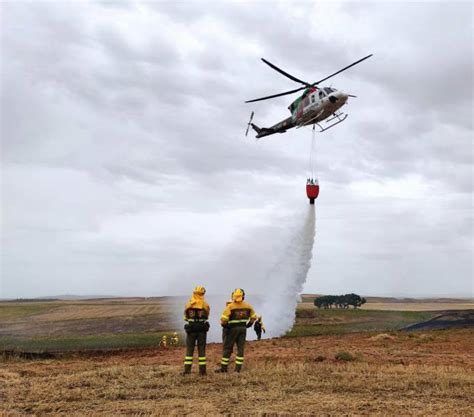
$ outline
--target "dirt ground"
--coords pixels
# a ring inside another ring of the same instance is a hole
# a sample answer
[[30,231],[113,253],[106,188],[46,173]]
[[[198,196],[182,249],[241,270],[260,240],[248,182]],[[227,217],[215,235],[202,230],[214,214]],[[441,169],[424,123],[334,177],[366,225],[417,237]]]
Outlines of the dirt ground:
[[[4,358],[0,366],[0,410],[6,415],[39,415],[50,414],[73,415],[233,415],[365,415],[372,414],[395,415],[474,415],[472,400],[474,396],[474,364],[473,329],[409,333],[403,332],[381,333],[358,333],[310,337],[281,338],[248,343],[243,373],[215,374],[211,370],[220,362],[221,344],[209,344],[208,349],[208,366],[211,372],[205,377],[198,377],[195,368],[192,376],[180,376],[184,352],[183,348],[157,348],[100,353],[66,354],[62,357],[34,361],[17,358]],[[344,359],[335,359],[336,355]]]

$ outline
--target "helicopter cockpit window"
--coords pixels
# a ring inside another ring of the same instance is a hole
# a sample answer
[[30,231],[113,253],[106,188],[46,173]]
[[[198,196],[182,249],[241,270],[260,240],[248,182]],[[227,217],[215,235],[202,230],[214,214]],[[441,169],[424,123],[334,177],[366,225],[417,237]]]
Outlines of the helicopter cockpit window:
[[332,89],[330,88],[325,87],[324,90],[327,94],[330,94],[332,91]]
[[325,95],[323,91],[321,89],[319,92],[319,98],[322,99]]

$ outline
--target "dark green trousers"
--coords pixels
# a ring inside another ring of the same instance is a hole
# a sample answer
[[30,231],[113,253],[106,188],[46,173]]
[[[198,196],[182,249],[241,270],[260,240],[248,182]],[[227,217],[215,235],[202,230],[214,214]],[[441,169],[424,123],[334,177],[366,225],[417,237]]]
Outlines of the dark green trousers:
[[222,331],[222,340],[224,345],[225,345],[225,341],[229,330],[228,328],[224,327]]
[[224,339],[223,350],[223,354],[221,362],[221,366],[223,369],[227,369],[233,350],[235,344],[237,347],[237,351],[235,363],[236,363],[236,369],[240,370],[244,360],[244,350],[246,338],[246,330],[247,330],[245,326],[235,326],[227,329],[226,335]]
[[185,373],[189,373],[192,365],[195,346],[197,345],[198,353],[198,358],[199,368],[201,373],[205,373],[206,367],[206,346],[207,332],[191,332],[186,334],[186,354],[184,362]]

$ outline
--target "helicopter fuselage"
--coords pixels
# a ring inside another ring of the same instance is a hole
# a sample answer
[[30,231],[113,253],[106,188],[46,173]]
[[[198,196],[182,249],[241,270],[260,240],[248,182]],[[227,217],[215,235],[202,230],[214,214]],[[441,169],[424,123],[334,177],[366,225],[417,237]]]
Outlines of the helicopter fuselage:
[[292,118],[296,126],[312,125],[324,120],[335,113],[347,102],[348,96],[342,92],[330,87],[319,88],[313,87],[305,91],[302,96],[293,102],[289,107],[290,112],[292,112]]
[[257,138],[259,138],[277,133],[283,133],[292,128],[316,124],[324,120],[333,115],[337,115],[337,111],[347,102],[348,95],[340,91],[330,87],[316,88],[318,87],[309,87],[303,94],[290,104],[289,109],[292,115],[288,118],[283,120],[268,128],[260,128],[252,123],[251,125],[257,133]]

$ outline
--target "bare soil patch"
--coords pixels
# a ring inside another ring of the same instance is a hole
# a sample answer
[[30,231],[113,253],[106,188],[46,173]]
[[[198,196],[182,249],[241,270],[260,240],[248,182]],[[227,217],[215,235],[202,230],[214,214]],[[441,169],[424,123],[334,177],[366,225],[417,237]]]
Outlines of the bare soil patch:
[[451,311],[436,316],[426,321],[425,321],[407,326],[404,330],[413,331],[439,330],[457,328],[469,328],[474,329],[474,310],[468,310],[466,311]]

